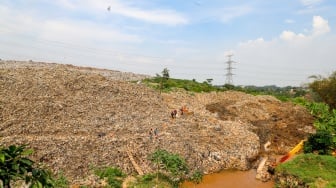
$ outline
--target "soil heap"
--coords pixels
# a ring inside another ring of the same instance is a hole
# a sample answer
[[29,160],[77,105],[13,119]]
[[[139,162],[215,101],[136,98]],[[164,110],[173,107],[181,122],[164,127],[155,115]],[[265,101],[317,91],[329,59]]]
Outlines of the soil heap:
[[[140,80],[148,76],[107,70],[78,67],[68,65],[26,62],[0,61],[0,145],[25,144],[34,149],[33,160],[44,163],[56,173],[62,172],[73,182],[84,178],[91,174],[90,166],[116,166],[128,173],[135,173],[136,171],[130,160],[129,152],[145,173],[155,171],[155,167],[148,159],[148,155],[158,149],[165,149],[171,152],[177,153],[184,157],[192,170],[201,170],[208,173],[230,168],[245,170],[250,168],[253,161],[258,158],[262,150],[261,145],[268,141],[272,142],[271,146],[274,153],[295,145],[301,139],[305,137],[311,129],[313,119],[304,108],[287,103],[283,103],[270,96],[254,96],[238,92],[206,93],[196,94],[180,91],[162,94],[139,83],[129,81]],[[170,118],[170,112],[185,105],[193,113],[187,113],[174,119]],[[151,138],[149,133],[151,129],[158,129],[158,136]]]

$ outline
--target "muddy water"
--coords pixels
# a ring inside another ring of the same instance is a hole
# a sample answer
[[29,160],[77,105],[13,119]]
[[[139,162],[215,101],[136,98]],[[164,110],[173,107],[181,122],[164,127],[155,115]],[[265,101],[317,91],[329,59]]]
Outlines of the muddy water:
[[194,184],[190,182],[186,182],[182,184],[181,188],[271,188],[274,186],[274,182],[268,182],[264,183],[255,179],[256,171],[254,170],[250,170],[248,171],[224,171],[219,173],[207,175],[204,176],[202,182],[199,184],[194,185]]

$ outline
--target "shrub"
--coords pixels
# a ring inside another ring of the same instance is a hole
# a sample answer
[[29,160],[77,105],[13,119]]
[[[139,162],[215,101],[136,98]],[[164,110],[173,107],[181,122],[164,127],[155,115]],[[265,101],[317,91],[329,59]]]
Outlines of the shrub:
[[27,156],[33,153],[33,150],[26,149],[26,145],[15,146],[17,145],[12,145],[8,147],[2,147],[0,150],[0,178],[5,188],[10,188],[12,181],[24,180],[26,184],[30,183],[30,187],[53,187],[54,183],[50,172],[34,165],[36,163],[27,157]]
[[325,155],[330,154],[333,144],[333,138],[330,132],[325,130],[319,130],[314,134],[309,136],[308,140],[305,142],[304,143],[304,153],[312,153],[316,151],[318,154]]
[[[322,147],[321,144],[322,143],[331,141],[330,149],[335,149],[336,147],[336,109],[330,110],[329,106],[327,104],[323,103],[309,102],[305,100],[302,98],[297,98],[292,101],[295,103],[305,106],[315,118],[314,125],[316,127],[317,131],[316,135],[311,135],[310,138],[310,143],[306,143],[306,152],[313,152],[310,150],[317,150],[319,149],[315,147]],[[327,140],[323,141],[324,138],[319,138],[324,135],[328,135]],[[315,144],[311,143],[315,141],[319,143]],[[314,147],[316,148],[311,148]]]
[[150,157],[149,157],[151,161],[155,163],[158,167],[164,170],[169,174],[174,186],[176,186],[183,180],[185,175],[188,173],[188,169],[187,164],[184,159],[177,154],[173,154],[168,152],[169,151],[159,149],[152,153]]
[[108,183],[111,187],[116,188],[121,188],[123,178],[126,176],[119,168],[111,167],[103,167],[105,168],[100,168],[95,170],[95,174],[102,179],[107,178]]
[[194,172],[190,178],[190,180],[198,184],[202,181],[203,177],[203,172],[198,170]]

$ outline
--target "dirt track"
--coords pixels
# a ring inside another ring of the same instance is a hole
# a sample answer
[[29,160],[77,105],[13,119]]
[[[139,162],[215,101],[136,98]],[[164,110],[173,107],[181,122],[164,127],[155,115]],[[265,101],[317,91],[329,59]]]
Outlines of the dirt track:
[[[283,153],[302,139],[311,131],[313,119],[307,111],[301,107],[279,101],[273,97],[267,96],[254,96],[238,92],[208,93],[196,94],[177,91],[170,93],[161,94],[141,84],[127,82],[127,80],[138,80],[146,76],[107,70],[74,67],[70,65],[0,62],[0,127],[1,145],[18,144],[27,144],[36,151],[32,159],[44,163],[56,173],[62,171],[74,182],[91,175],[90,166],[104,166],[109,165],[118,166],[128,173],[136,173],[127,154],[129,150],[145,173],[155,169],[146,157],[159,147],[181,155],[185,158],[193,170],[199,169],[209,173],[228,168],[248,169],[263,151],[261,146],[267,141],[271,141],[271,148],[273,153]],[[170,117],[170,111],[178,109],[185,104],[194,115],[181,116],[173,120]],[[158,139],[149,140],[149,132],[151,128],[158,128],[159,134]]]

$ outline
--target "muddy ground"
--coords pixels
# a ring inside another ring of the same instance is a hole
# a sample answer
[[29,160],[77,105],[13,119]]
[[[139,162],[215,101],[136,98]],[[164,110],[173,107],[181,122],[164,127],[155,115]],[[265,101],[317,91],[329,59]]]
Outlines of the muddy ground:
[[[239,92],[230,91],[218,93],[190,93],[179,90],[169,93],[160,93],[138,82],[129,82],[143,79],[148,76],[115,71],[78,67],[67,65],[26,62],[0,61],[0,145],[21,144],[27,144],[36,151],[32,157],[35,161],[43,163],[55,173],[63,172],[73,182],[82,182],[92,174],[91,166],[117,166],[130,175],[138,173],[130,160],[130,154],[144,173],[154,172],[155,168],[148,158],[151,153],[157,149],[164,149],[179,154],[185,158],[192,171],[201,170],[206,173],[210,173],[230,168],[246,170],[252,167],[254,162],[264,153],[263,145],[270,140],[270,154],[283,154],[313,131],[312,124],[314,119],[304,108],[286,102],[282,102],[271,96],[254,96]],[[190,112],[172,119],[169,113],[175,109],[179,109],[185,105]],[[151,138],[149,134],[150,130],[157,128],[159,136]]]

